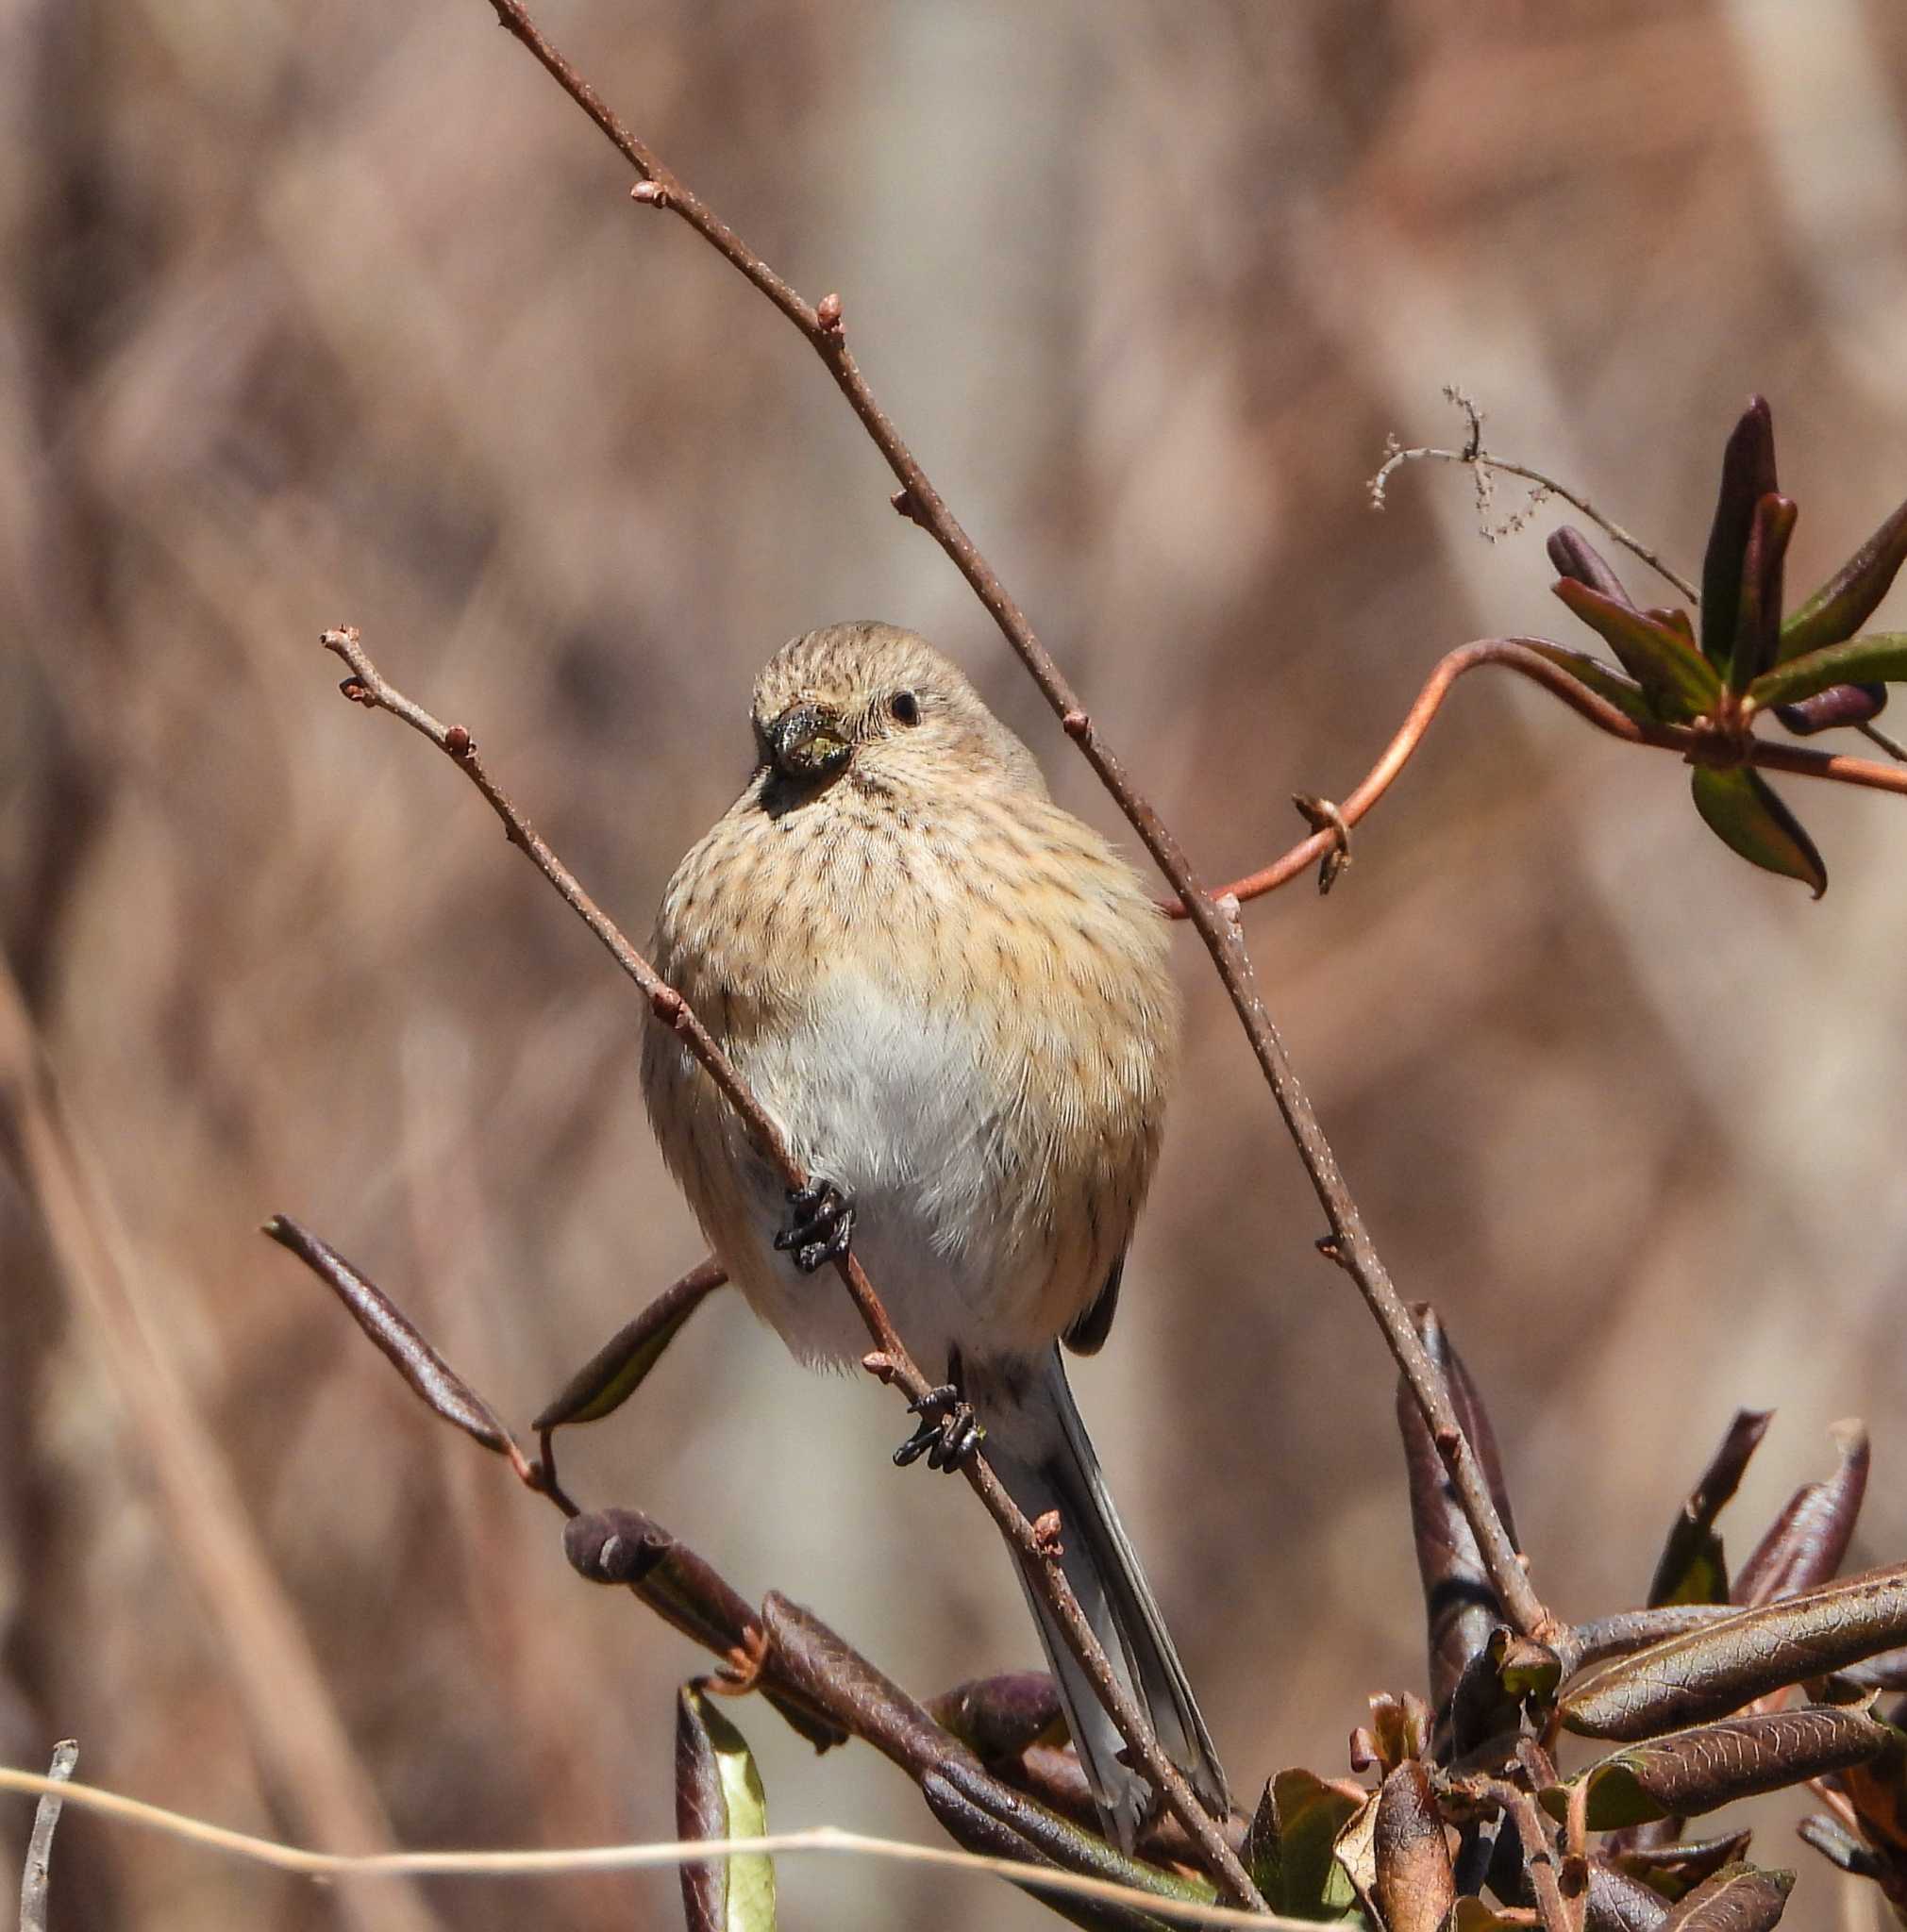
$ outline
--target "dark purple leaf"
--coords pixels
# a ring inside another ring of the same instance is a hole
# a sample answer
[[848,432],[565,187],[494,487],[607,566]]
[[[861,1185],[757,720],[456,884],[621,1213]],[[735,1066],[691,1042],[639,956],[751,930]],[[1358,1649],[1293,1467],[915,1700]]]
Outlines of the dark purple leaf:
[[1662,1932],[1769,1932],[1780,1921],[1796,1879],[1793,1872],[1730,1865],[1698,1887],[1674,1907]]
[[1015,1757],[1042,1737],[1057,1731],[1063,1737],[1063,1723],[1053,1679],[1046,1673],[1018,1672],[965,1682],[928,1701],[926,1709],[934,1720],[991,1766]]
[[1669,1913],[1669,1903],[1648,1884],[1597,1858],[1589,1863],[1586,1907],[1586,1932],[1659,1932]]
[[805,1702],[818,1708],[853,1735],[865,1740],[917,1779],[951,1757],[971,1760],[963,1748],[914,1700],[806,1608],[772,1591],[763,1600],[761,1617],[779,1680],[787,1682]]
[[1723,1715],[1765,1695],[1821,1676],[1907,1641],[1907,1566],[1895,1566],[1751,1608],[1606,1665],[1566,1689],[1557,1705],[1564,1727],[1582,1735],[1628,1741]]
[[1743,1567],[1734,1587],[1734,1601],[1746,1605],[1761,1604],[1826,1583],[1837,1574],[1849,1547],[1866,1485],[1869,1463],[1867,1429],[1855,1418],[1837,1423],[1832,1431],[1841,1458],[1834,1477],[1804,1486],[1795,1493]]
[[[1503,1615],[1442,1458],[1414,1398],[1400,1379],[1397,1396],[1397,1415],[1404,1448],[1415,1547],[1430,1634],[1430,1680],[1432,1702],[1439,1714],[1448,1716],[1455,1690],[1469,1667],[1481,1656]],[[1475,1450],[1512,1542],[1515,1535],[1494,1434],[1478,1392],[1434,1309],[1420,1304],[1412,1310],[1426,1349],[1441,1371],[1464,1434]],[[1507,1715],[1514,1722],[1513,1699]]]
[[1886,706],[1889,691],[1883,683],[1835,684],[1807,699],[1773,706],[1774,712],[1783,726],[1796,735],[1805,737],[1829,729],[1858,726],[1880,715]]
[[1650,1607],[1672,1605],[1727,1603],[1729,1591],[1723,1546],[1714,1528],[1716,1516],[1735,1493],[1745,1469],[1769,1426],[1773,1411],[1738,1410],[1715,1453],[1671,1529],[1656,1569],[1648,1600]]
[[[639,1511],[611,1509],[572,1518],[564,1529],[564,1551],[573,1567],[591,1581],[627,1586],[661,1619],[724,1660],[747,1655],[761,1632],[754,1608],[707,1561]],[[850,1733],[795,1697],[778,1658],[772,1651],[763,1661],[762,1694],[797,1733],[822,1752],[845,1740]]]
[[[935,1771],[922,1779],[920,1789],[931,1813],[959,1846],[980,1855],[1009,1859],[1038,1868],[1086,1869],[1085,1865],[1067,1867],[1025,1838],[987,1805],[976,1802],[955,1778]],[[1166,1922],[1139,1910],[1029,1885],[1022,1888],[1059,1916],[1092,1932],[1167,1932]],[[1119,1882],[1136,1883],[1142,1890],[1163,1889],[1121,1871]],[[1087,1855],[1086,1836],[1075,1831],[1083,1857]],[[1134,1861],[1124,1861],[1143,1875],[1151,1871]],[[1116,1859],[1118,1856],[1101,1843],[1097,1849]],[[1111,1875],[1096,1868],[1092,1875]]]
[[1702,652],[1716,672],[1726,674],[1732,657],[1738,619],[1744,566],[1758,502],[1778,490],[1771,415],[1765,398],[1752,397],[1726,444],[1717,501],[1704,558],[1700,617]]
[[442,1418],[461,1429],[485,1447],[507,1456],[514,1449],[509,1433],[491,1408],[445,1362],[381,1290],[327,1244],[287,1217],[278,1214],[263,1224],[262,1232],[294,1255],[333,1291],[368,1338],[386,1355],[410,1387]]
[[1546,547],[1549,559],[1560,576],[1576,580],[1614,602],[1635,608],[1614,570],[1580,531],[1571,526],[1562,526],[1549,536]]
[[[1591,1830],[1610,1830],[1662,1818],[1698,1816],[1746,1797],[1803,1783],[1879,1756],[1893,1735],[1886,1726],[1859,1712],[1816,1706],[1722,1720],[1632,1745],[1581,1774],[1589,1790],[1587,1821]],[[1558,1818],[1564,1814],[1566,1791],[1558,1788],[1545,1794],[1545,1804]]]
[[1630,1875],[1646,1883],[1672,1902],[1727,1864],[1746,1859],[1751,1837],[1749,1830],[1744,1829],[1698,1840],[1680,1840],[1671,1844],[1632,1846],[1611,1855],[1614,1865]]
[[1735,639],[1728,679],[1731,689],[1740,691],[1775,663],[1779,641],[1784,558],[1796,524],[1797,507],[1791,499],[1769,493],[1756,503],[1743,565],[1743,579],[1737,613]]

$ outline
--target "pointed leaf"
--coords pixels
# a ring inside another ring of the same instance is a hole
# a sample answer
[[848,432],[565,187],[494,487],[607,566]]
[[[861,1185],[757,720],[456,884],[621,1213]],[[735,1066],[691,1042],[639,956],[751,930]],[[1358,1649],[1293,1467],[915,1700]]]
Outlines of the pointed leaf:
[[1644,614],[1656,623],[1663,625],[1683,640],[1691,650],[1698,651],[1695,629],[1687,611],[1680,608],[1648,607]]
[[1832,687],[1844,684],[1907,682],[1907,632],[1868,633],[1793,658],[1756,679],[1748,687],[1748,696],[1761,708],[1802,700]]
[[1679,632],[1572,579],[1564,578],[1552,586],[1555,594],[1575,613],[1604,638],[1627,672],[1645,691],[1658,720],[1683,724],[1715,709],[1721,691],[1721,681],[1703,657],[1690,648]]
[[1644,1882],[1666,1899],[1676,1901],[1726,1864],[1745,1860],[1752,1834],[1746,1828],[1706,1840],[1681,1840],[1664,1845],[1636,1845],[1611,1855],[1612,1862],[1622,1872]]
[[[1886,1749],[1895,1733],[1861,1712],[1812,1707],[1725,1720],[1635,1744],[1598,1762],[1571,1782],[1588,1785],[1587,1823],[1591,1830],[1611,1830],[1668,1817],[1698,1816],[1746,1797],[1798,1784],[1870,1760]],[[1543,1793],[1544,1806],[1559,1820],[1566,1815],[1568,1785]]]
[[1701,608],[1701,645],[1704,656],[1717,672],[1726,672],[1732,655],[1739,610],[1744,562],[1758,501],[1778,490],[1771,415],[1765,398],[1752,396],[1725,447],[1719,491],[1703,563]]
[[[1186,1904],[1212,1904],[1216,1894],[1210,1881],[1168,1871],[1115,1850],[1094,1830],[1085,1829],[990,1775],[971,1760],[957,1757],[945,1760],[921,1779],[922,1793],[941,1824],[967,1849],[1096,1877]],[[1140,1908],[1112,1906],[1029,1887],[1059,1914],[1083,1925],[1131,1932],[1163,1924]]]
[[1376,1921],[1390,1932],[1438,1932],[1456,1901],[1454,1876],[1442,1818],[1431,1790],[1429,1774],[1421,1760],[1401,1763],[1383,1779],[1376,1810],[1374,1840]]
[[1766,1694],[1842,1668],[1907,1641],[1907,1564],[1873,1572],[1738,1613],[1607,1664],[1565,1690],[1557,1706],[1564,1727],[1579,1734],[1628,1741],[1729,1713]]
[[1769,1932],[1779,1923],[1795,1882],[1794,1872],[1732,1865],[1724,1868],[1681,1901],[1664,1923],[1661,1932]]
[[1778,662],[1811,653],[1852,636],[1880,605],[1907,555],[1907,503],[1902,504],[1833,577],[1809,598],[1782,625]]
[[1775,663],[1779,640],[1784,557],[1797,520],[1797,507],[1791,499],[1769,493],[1756,503],[1744,561],[1734,642],[1728,675],[1730,689],[1739,691]]
[[1758,867],[1808,884],[1815,899],[1823,895],[1828,882],[1824,863],[1808,834],[1776,794],[1754,770],[1745,766],[1728,770],[1696,765],[1692,772],[1692,792],[1698,813],[1714,832],[1737,854]]
[[711,1258],[701,1263],[654,1300],[585,1363],[536,1418],[531,1426],[540,1434],[564,1424],[599,1420],[615,1409],[633,1393],[706,1296],[728,1280],[725,1271]]
[[1529,640],[1526,646],[1559,667],[1637,723],[1657,723],[1656,714],[1640,686],[1592,657],[1542,641]]
[[1795,1493],[1742,1569],[1735,1585],[1735,1601],[1748,1605],[1763,1603],[1825,1583],[1837,1573],[1849,1546],[1865,1489],[1869,1464],[1869,1443],[1866,1429],[1857,1418],[1834,1424],[1832,1431],[1841,1458],[1834,1477],[1804,1486]]
[[510,1433],[488,1404],[448,1364],[377,1286],[331,1247],[285,1215],[274,1215],[260,1230],[292,1253],[332,1290],[367,1336],[393,1364],[409,1385],[439,1416],[462,1429],[482,1446],[507,1456],[513,1449]]
[[1730,1593],[1721,1541],[1712,1527],[1720,1511],[1735,1493],[1747,1464],[1766,1432],[1773,1411],[1738,1410],[1720,1445],[1672,1527],[1657,1567],[1648,1601],[1651,1607],[1694,1603],[1726,1603]]
[[[1502,1621],[1502,1612],[1444,1463],[1415,1402],[1400,1378],[1396,1413],[1404,1447],[1414,1542],[1429,1626],[1430,1697],[1441,1720],[1448,1721],[1455,1689]],[[1474,1447],[1513,1544],[1515,1535],[1494,1434],[1480,1396],[1434,1308],[1419,1304],[1411,1311],[1426,1348],[1448,1385],[1461,1426]],[[1501,1693],[1480,1684],[1487,1704],[1501,1704]]]
[[1640,1880],[1598,1858],[1589,1860],[1585,1923],[1586,1932],[1660,1932],[1668,1916],[1669,1905],[1664,1896]]
[[1341,1919],[1354,1905],[1354,1894],[1347,1877],[1333,1857],[1333,1845],[1341,1830],[1364,1804],[1366,1795],[1352,1785],[1328,1782],[1303,1769],[1282,1772],[1267,1782],[1248,1832],[1243,1857],[1258,1889],[1275,1913],[1317,1920]]
[[[694,1685],[684,1685],[678,1698],[676,1761],[677,1835],[684,1840],[763,1837],[767,1832],[765,1795],[755,1761],[742,1734]],[[719,1860],[680,1866],[680,1880],[689,1932],[773,1932],[776,1923],[776,1893],[773,1859],[761,1854],[738,1854]]]

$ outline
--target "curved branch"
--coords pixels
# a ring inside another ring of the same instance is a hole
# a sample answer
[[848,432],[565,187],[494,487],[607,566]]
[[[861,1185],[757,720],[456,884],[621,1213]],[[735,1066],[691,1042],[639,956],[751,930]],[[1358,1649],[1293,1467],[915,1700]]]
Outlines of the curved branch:
[[[1629,742],[1687,755],[1703,735],[1687,725],[1640,724],[1531,648],[1532,640],[1512,638],[1477,641],[1457,648],[1439,660],[1384,753],[1350,795],[1334,807],[1346,825],[1354,825],[1379,802],[1408,763],[1456,680],[1470,670],[1493,664],[1512,669],[1542,686],[1599,730]],[[1907,771],[1858,758],[1754,739],[1748,744],[1746,761],[1753,766],[1907,795]],[[1268,865],[1218,890],[1242,904],[1278,889],[1322,859],[1342,841],[1336,831],[1329,828],[1313,833]],[[1166,916],[1178,920],[1188,917],[1182,899],[1164,904]]]

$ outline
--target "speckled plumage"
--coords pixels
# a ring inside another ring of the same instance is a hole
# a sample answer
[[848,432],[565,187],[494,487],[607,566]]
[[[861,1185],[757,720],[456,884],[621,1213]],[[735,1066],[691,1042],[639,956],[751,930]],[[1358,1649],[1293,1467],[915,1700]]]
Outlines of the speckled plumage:
[[[988,1434],[985,1450],[1029,1515],[1059,1506],[1071,1541],[1066,1569],[1154,1709],[1163,1740],[1215,1801],[1224,1790],[1195,1707],[1104,1490],[1053,1345],[1113,1286],[1155,1162],[1179,1024],[1163,918],[1130,867],[1100,836],[1052,803],[1034,759],[950,663],[917,637],[880,624],[817,630],[784,646],[757,679],[751,713],[761,759],[740,798],[682,861],[663,894],[652,957],[726,1048],[804,1165],[855,1197],[854,1246],[908,1345],[930,1374],[957,1360]],[[832,1271],[804,1275],[772,1242],[787,1210],[778,1177],[749,1151],[738,1121],[677,1038],[652,1026],[644,1055],[644,1089],[663,1153],[729,1276],[800,1357],[821,1363],[859,1359],[868,1340]],[[1096,1709],[1073,1709],[1075,1734],[1109,1817],[1129,1839],[1146,1789],[1112,1758]],[[838,765],[811,774],[776,757],[777,732],[797,716]],[[1054,1657],[1070,1708],[1083,1689]]]

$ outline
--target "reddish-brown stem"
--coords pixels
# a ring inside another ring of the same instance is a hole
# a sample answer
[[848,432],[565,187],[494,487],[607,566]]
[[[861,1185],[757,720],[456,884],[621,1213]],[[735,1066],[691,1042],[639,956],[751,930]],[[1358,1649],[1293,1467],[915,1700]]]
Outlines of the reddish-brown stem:
[[[722,1048],[677,992],[633,946],[513,804],[483,764],[470,732],[462,725],[446,725],[388,681],[367,655],[355,626],[325,632],[322,642],[350,668],[343,691],[354,702],[393,714],[436,745],[462,771],[502,822],[508,836],[604,945],[624,974],[644,993],[657,1022],[676,1030],[743,1121],[753,1144],[791,1191],[806,1186],[809,1176]],[[1010,1543],[1036,1560],[1031,1574],[1141,1770],[1198,1846],[1213,1882],[1246,1908],[1263,1906],[1236,1855],[1157,1741],[1148,1721],[1112,1670],[1059,1564],[980,1454],[966,1458],[962,1471]],[[836,1268],[877,1347],[881,1378],[898,1385],[914,1403],[922,1402],[931,1387],[911,1356],[857,1258],[851,1253],[838,1259]]]
[[[1383,796],[1410,760],[1457,678],[1486,664],[1507,667],[1539,684],[1601,731],[1631,743],[1686,755],[1699,735],[1687,725],[1642,725],[1593,692],[1564,670],[1531,647],[1533,641],[1513,638],[1477,641],[1451,651],[1438,662],[1384,753],[1349,796],[1336,805],[1346,825],[1355,825]],[[1745,761],[1761,768],[1907,794],[1907,770],[1803,747],[1749,739]],[[1295,845],[1274,862],[1218,890],[1242,904],[1273,891],[1323,859],[1340,841],[1334,830],[1325,828]],[[1187,917],[1181,899],[1164,906],[1169,918]]]

